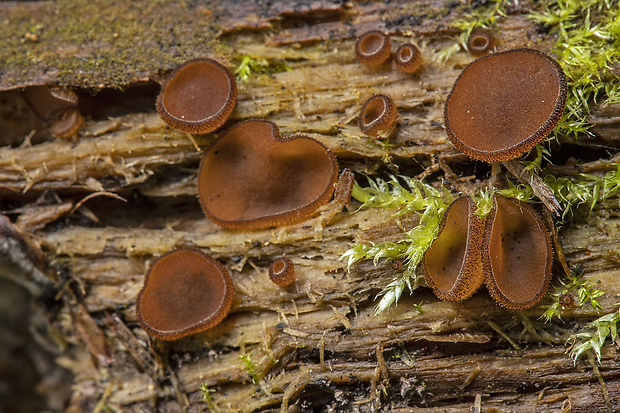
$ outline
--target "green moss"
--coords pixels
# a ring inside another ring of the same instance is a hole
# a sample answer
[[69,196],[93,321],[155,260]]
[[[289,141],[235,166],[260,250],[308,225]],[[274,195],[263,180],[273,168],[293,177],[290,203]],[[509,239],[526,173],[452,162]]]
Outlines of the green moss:
[[252,75],[255,74],[277,73],[292,70],[290,66],[283,60],[277,59],[265,59],[247,55],[245,55],[240,57],[240,61],[234,72],[235,75],[240,81],[247,82]]
[[614,343],[618,344],[618,339],[617,326],[620,321],[620,309],[605,315],[598,318],[587,325],[586,330],[580,333],[572,335],[568,340],[571,345],[567,351],[575,363],[581,355],[587,351],[593,351],[599,363],[601,362],[601,349],[609,336]]

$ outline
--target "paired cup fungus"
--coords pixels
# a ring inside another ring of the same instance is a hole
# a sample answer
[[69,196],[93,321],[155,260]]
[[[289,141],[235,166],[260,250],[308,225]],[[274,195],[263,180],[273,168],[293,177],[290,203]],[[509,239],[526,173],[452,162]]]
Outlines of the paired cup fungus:
[[198,196],[205,213],[215,223],[227,228],[254,229],[295,223],[303,220],[329,201],[334,191],[338,170],[337,160],[330,150],[321,143],[307,136],[299,135],[284,138],[280,135],[277,125],[269,121],[249,120],[236,125],[213,144],[203,158],[198,174]]
[[396,119],[397,111],[396,106],[392,98],[387,95],[380,94],[373,96],[366,101],[363,106],[359,118],[359,127],[364,134],[377,137],[387,137],[392,129]]
[[468,49],[472,55],[477,56],[482,56],[492,51],[495,46],[495,40],[492,34],[488,31],[484,29],[478,28],[473,30],[468,39],[467,45]]
[[176,129],[191,133],[209,133],[221,127],[231,114],[236,104],[237,96],[236,82],[231,72],[221,64],[213,60],[205,58],[190,61],[176,68],[163,85],[157,100],[157,109],[160,115],[167,124]]
[[398,70],[404,73],[410,74],[414,72],[421,66],[422,62],[422,56],[421,52],[418,47],[410,43],[402,44],[395,52],[394,61],[396,66]]
[[566,98],[567,86],[566,78],[559,64],[547,55],[533,49],[517,49],[488,55],[475,60],[466,67],[456,81],[445,105],[445,124],[448,137],[457,148],[472,158],[488,162],[504,161],[518,157],[532,148],[549,134],[556,125],[563,111]]
[[360,62],[369,66],[379,66],[389,59],[391,51],[391,40],[387,35],[379,31],[374,30],[365,33],[357,40],[356,49],[355,48],[357,57]]
[[293,283],[295,279],[295,271],[293,262],[289,259],[285,257],[280,257],[274,261],[271,265],[269,269],[269,277],[272,282],[279,286],[285,287]]
[[24,89],[23,94],[26,100],[37,116],[43,120],[52,122],[51,131],[53,136],[61,138],[69,138],[77,134],[83,124],[84,120],[77,108],[78,102],[78,97],[74,91],[54,86],[38,85],[28,87]]
[[229,312],[233,297],[233,285],[229,274],[225,267],[209,256],[197,250],[189,249],[180,249],[163,255],[152,264],[146,275],[143,288],[139,294],[136,305],[136,312],[139,323],[148,334],[161,340],[174,340],[212,328],[223,320]]

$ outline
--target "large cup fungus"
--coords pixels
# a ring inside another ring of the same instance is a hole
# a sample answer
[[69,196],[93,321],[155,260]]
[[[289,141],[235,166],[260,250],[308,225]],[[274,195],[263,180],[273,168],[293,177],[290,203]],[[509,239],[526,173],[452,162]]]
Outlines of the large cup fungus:
[[381,138],[385,138],[392,129],[397,115],[397,108],[392,98],[387,95],[379,94],[381,95],[374,95],[365,102],[361,110],[358,122],[361,130],[364,134]]
[[219,63],[213,60],[205,58],[190,61],[176,68],[163,85],[157,100],[157,109],[164,121],[173,128],[190,133],[208,133],[214,131],[224,124],[232,112],[236,104],[237,92],[235,79],[229,70]]
[[328,202],[333,194],[338,172],[338,165],[336,159],[329,149],[314,139],[301,135],[282,138],[276,125],[270,121],[251,120],[237,124],[213,144],[203,158],[198,175],[198,195],[205,214],[217,224],[229,228],[255,229],[300,222]]
[[379,31],[374,30],[365,33],[358,39],[355,50],[357,57],[360,62],[369,66],[378,66],[384,63],[390,57],[391,49],[391,41],[389,36]]
[[229,312],[233,297],[233,285],[229,274],[225,267],[216,260],[197,250],[189,249],[181,249],[163,255],[152,264],[146,275],[143,288],[140,293],[136,305],[136,312],[139,323],[148,334],[163,340],[174,340],[212,328],[223,320]]

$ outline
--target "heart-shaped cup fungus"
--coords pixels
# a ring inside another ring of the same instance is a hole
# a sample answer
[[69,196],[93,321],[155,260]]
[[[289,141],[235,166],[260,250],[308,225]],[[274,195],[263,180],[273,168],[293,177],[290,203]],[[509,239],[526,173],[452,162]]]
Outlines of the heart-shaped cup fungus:
[[284,287],[289,285],[293,283],[295,279],[295,271],[293,262],[289,259],[285,257],[280,257],[274,261],[271,265],[269,269],[269,277],[271,281],[277,285]]
[[422,62],[422,56],[421,52],[418,47],[409,43],[401,45],[395,52],[394,61],[396,66],[399,71],[409,74],[414,72],[421,66]]
[[237,98],[237,91],[235,79],[228,69],[214,60],[203,58],[189,61],[175,69],[163,85],[157,100],[157,109],[160,115],[167,124],[176,129],[191,133],[208,133],[217,129],[225,123],[235,107]]
[[529,49],[516,49],[509,51],[491,54],[475,60],[466,67],[456,81],[445,105],[445,124],[448,137],[457,148],[472,158],[488,162],[504,161],[518,157],[532,148],[552,131],[561,116],[565,104],[567,89],[566,77],[558,63],[548,56],[538,51]]
[[360,62],[369,66],[378,66],[382,64],[390,57],[391,49],[391,41],[389,36],[379,31],[374,30],[364,33],[357,41],[355,50],[358,59]]
[[422,268],[426,281],[440,299],[450,301],[459,301],[470,297],[484,282],[481,258],[481,248],[484,225],[475,213],[477,204],[468,196],[463,196],[454,201],[448,208],[445,213],[439,228],[439,234],[425,253],[422,263]]
[[482,258],[487,289],[498,304],[509,309],[524,309],[533,306],[544,296],[550,283],[553,252],[550,237],[542,220],[529,204],[496,195],[494,205],[486,221],[484,238],[482,248]]
[[198,175],[198,195],[205,214],[218,225],[229,228],[253,229],[294,223],[303,220],[329,201],[333,193],[338,172],[338,164],[332,152],[321,143],[306,136],[300,135],[282,138],[276,125],[270,121],[250,120],[236,125],[214,143],[203,158]]
[[152,264],[146,275],[143,287],[137,299],[136,310],[138,321],[145,331],[152,336],[164,340],[174,340],[212,328],[223,320],[229,312],[233,297],[233,285],[229,274],[225,267],[209,256],[197,250],[181,249],[163,255]]
[[478,28],[473,30],[468,39],[467,47],[471,54],[475,56],[481,56],[486,54],[490,52],[495,46],[495,40],[492,34],[488,31],[484,29]]
[[[396,106],[393,100],[390,96],[381,94],[373,96],[366,101],[363,106],[359,118],[359,127],[363,133],[372,136],[385,138],[386,132],[390,132],[396,119],[397,111]],[[380,134],[385,136],[379,136]]]

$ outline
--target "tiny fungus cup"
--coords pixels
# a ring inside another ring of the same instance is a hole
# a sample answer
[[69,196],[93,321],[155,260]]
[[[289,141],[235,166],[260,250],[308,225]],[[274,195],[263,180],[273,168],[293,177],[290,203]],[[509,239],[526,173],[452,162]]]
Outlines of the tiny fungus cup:
[[422,62],[422,56],[421,52],[418,47],[409,43],[407,43],[400,46],[396,51],[394,57],[394,61],[397,68],[401,72],[409,74],[414,72],[421,66]]
[[164,121],[173,128],[190,133],[208,133],[214,131],[224,124],[232,112],[236,104],[237,96],[236,82],[231,72],[221,64],[213,60],[205,58],[190,61],[176,68],[163,85],[157,100],[157,110]]
[[538,51],[529,49],[517,49],[491,54],[475,60],[466,67],[456,81],[445,105],[445,124],[448,137],[457,148],[472,158],[488,162],[506,161],[518,157],[532,148],[549,134],[556,125],[563,111],[566,98],[567,86],[566,78],[559,64],[548,56]]
[[485,283],[490,294],[499,305],[511,309],[523,309],[531,307],[543,298],[550,284],[553,253],[550,237],[542,219],[529,204],[496,195],[494,205],[486,220],[482,251],[482,259],[485,276]]
[[145,331],[152,336],[164,340],[174,340],[212,328],[223,320],[229,312],[233,297],[233,285],[229,274],[225,267],[209,256],[197,250],[181,249],[163,255],[152,264],[146,275],[143,287],[137,299],[136,310],[138,321]]
[[359,118],[359,127],[364,134],[377,137],[387,137],[392,129],[396,119],[397,111],[395,103],[389,95],[374,95],[366,101],[363,106]]
[[274,261],[271,265],[269,269],[269,277],[272,282],[279,286],[285,287],[291,284],[295,281],[295,271],[293,262],[289,259],[285,257],[280,257]]
[[440,299],[450,301],[459,301],[469,297],[484,283],[481,258],[481,249],[484,226],[479,217],[475,213],[477,204],[468,196],[463,196],[454,201],[448,208],[445,213],[439,228],[439,234],[425,253],[422,263],[422,270],[428,284]]
[[67,111],[76,107],[78,103],[78,96],[71,90],[67,89],[63,89],[57,86],[38,85],[26,87],[22,92],[26,100],[37,116],[44,120],[52,120]]
[[51,131],[54,136],[61,138],[69,138],[77,134],[79,130],[83,124],[84,120],[80,112],[76,109],[69,109],[61,114],[58,119],[54,120],[51,127]]
[[495,46],[495,40],[492,34],[488,30],[477,28],[472,31],[468,40],[467,45],[468,49],[472,55],[477,56],[482,56],[492,51]]
[[277,125],[269,121],[249,120],[236,125],[214,143],[204,156],[198,174],[198,196],[205,214],[218,225],[229,228],[255,229],[288,224],[302,221],[331,199],[338,174],[338,164],[332,152],[320,142],[306,136],[298,135],[285,138],[281,137]]
[[390,57],[391,49],[391,41],[389,36],[379,31],[374,30],[365,33],[357,40],[356,49],[355,49],[358,60],[362,63],[369,66],[378,66],[384,63]]

